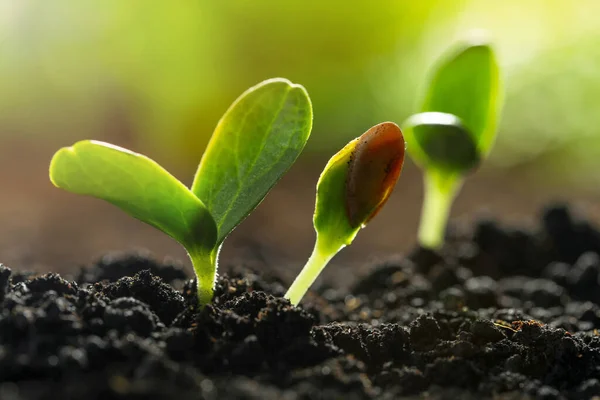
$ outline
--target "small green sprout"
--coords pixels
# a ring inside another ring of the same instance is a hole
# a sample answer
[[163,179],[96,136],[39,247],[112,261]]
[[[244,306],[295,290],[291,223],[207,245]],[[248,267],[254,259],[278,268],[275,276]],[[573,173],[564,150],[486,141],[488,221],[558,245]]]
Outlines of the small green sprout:
[[330,260],[344,247],[352,242],[360,229],[364,227],[379,211],[390,196],[401,171],[404,159],[405,145],[401,130],[395,123],[385,122],[371,128],[358,138],[352,141],[330,159],[320,177],[317,186],[316,205],[313,220],[316,233],[316,242],[313,252],[308,261],[287,292],[285,296],[294,305],[298,304],[306,292]]
[[485,44],[466,44],[442,62],[434,73],[420,113],[409,117],[403,124],[409,154],[424,171],[424,183],[425,191],[418,237],[421,246],[435,250],[443,247],[444,235],[452,203],[461,187],[466,174],[475,169],[490,151],[496,136],[496,126],[500,105],[500,89],[499,68],[492,48]]
[[310,100],[305,89],[284,79],[278,78],[265,81],[249,89],[235,101],[220,120],[198,167],[191,190],[155,162],[147,157],[113,145],[96,141],[81,141],[70,147],[60,149],[53,157],[50,167],[50,179],[54,185],[74,193],[96,197],[114,204],[132,216],[162,231],[182,244],[189,254],[197,279],[199,305],[204,306],[212,300],[220,248],[225,238],[262,200],[274,185],[296,160],[307,142],[312,126],[312,109]]

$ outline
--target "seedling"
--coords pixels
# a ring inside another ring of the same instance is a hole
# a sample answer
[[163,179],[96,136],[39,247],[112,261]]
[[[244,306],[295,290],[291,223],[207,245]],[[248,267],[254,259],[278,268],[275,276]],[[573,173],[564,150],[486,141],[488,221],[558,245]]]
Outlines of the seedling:
[[303,87],[280,78],[265,81],[247,90],[230,107],[218,123],[201,161],[190,189],[155,162],[147,157],[113,145],[96,141],[81,141],[70,147],[60,149],[53,157],[50,167],[50,179],[55,186],[76,193],[100,198],[117,206],[132,216],[162,231],[182,244],[189,254],[197,278],[198,298],[201,307],[212,300],[220,249],[225,238],[262,200],[267,193],[295,161],[303,149],[312,129],[312,107],[307,93]]
[[421,246],[435,250],[442,247],[451,205],[461,187],[467,173],[475,169],[490,151],[496,136],[496,124],[500,106],[500,97],[499,68],[492,48],[485,44],[464,44],[454,53],[442,61],[434,73],[419,114],[409,117],[403,124],[409,154],[424,171],[424,183],[425,191],[418,237]]
[[404,159],[405,145],[401,130],[395,123],[385,122],[371,128],[358,138],[349,143],[329,160],[317,183],[316,205],[313,220],[316,233],[316,241],[312,255],[285,295],[296,306],[312,284],[331,259],[344,247],[352,242],[360,229],[364,227],[379,211],[390,196],[401,171]]

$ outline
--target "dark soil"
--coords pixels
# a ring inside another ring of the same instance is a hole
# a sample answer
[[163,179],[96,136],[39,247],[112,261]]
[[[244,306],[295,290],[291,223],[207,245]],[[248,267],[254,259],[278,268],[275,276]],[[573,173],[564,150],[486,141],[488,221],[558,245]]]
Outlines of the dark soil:
[[0,267],[0,400],[59,399],[387,399],[414,398],[441,399],[588,399],[600,394],[600,263],[600,233],[586,221],[575,220],[564,206],[545,210],[540,226],[533,231],[505,228],[492,221],[479,221],[473,229],[452,232],[444,250],[438,254],[416,248],[410,256],[378,265],[350,289],[318,286],[303,300],[302,307],[293,307],[281,297],[286,287],[280,280],[243,269],[219,277],[214,303],[200,311],[195,306],[194,284],[178,266],[159,264],[144,256],[106,258],[69,281],[53,273],[37,277]]

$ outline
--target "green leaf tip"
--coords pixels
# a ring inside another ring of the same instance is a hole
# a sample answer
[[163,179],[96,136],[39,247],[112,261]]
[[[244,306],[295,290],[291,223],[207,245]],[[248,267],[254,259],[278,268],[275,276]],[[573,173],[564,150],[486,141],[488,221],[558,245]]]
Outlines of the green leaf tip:
[[197,171],[191,190],[204,202],[215,219],[218,227],[218,241],[220,242],[261,202],[268,192],[297,159],[309,138],[312,127],[312,107],[309,96],[303,86],[291,83],[288,79],[277,78],[264,81],[244,92],[231,106],[218,123]]
[[317,183],[317,197],[313,221],[317,235],[317,239],[312,255],[285,295],[294,305],[298,304],[308,289],[333,256],[345,246],[351,243],[359,231],[378,213],[390,196],[400,174],[404,160],[405,144],[401,130],[395,123],[385,122],[371,128],[358,138],[349,143],[329,160]]
[[420,111],[425,112],[441,112],[456,115],[473,135],[479,152],[484,158],[490,150],[495,139],[497,122],[501,106],[501,88],[499,68],[495,53],[491,45],[478,39],[474,39],[457,44],[451,52],[442,57],[434,71]]

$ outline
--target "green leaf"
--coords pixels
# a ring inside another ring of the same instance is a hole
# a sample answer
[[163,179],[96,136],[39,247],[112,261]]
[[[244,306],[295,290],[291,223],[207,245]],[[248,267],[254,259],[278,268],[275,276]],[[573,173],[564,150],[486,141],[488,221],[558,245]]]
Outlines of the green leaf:
[[265,81],[249,89],[235,101],[219,122],[199,166],[191,190],[208,208],[218,227],[218,243],[222,242],[227,235],[259,204],[268,192],[296,160],[306,144],[312,127],[312,109],[310,100],[306,91],[302,86],[294,84],[285,79],[278,78]]
[[344,246],[350,244],[360,229],[360,224],[356,225],[351,223],[346,206],[346,183],[348,179],[348,167],[358,139],[355,139],[345,146],[328,161],[317,183],[316,203],[313,221],[317,236],[326,252],[336,252]]
[[409,151],[415,162],[426,170],[436,170],[440,173],[449,175],[453,174],[461,175],[477,166],[481,159],[474,136],[464,125],[460,119],[450,114],[435,112],[427,112],[413,115],[403,123],[403,127],[406,140],[409,144]]
[[184,185],[155,162],[147,157],[110,144],[96,141],[81,141],[70,147],[60,149],[53,157],[50,167],[50,179],[55,186],[74,193],[92,196],[105,200],[117,206],[130,215],[161,230],[181,243],[191,253],[211,252],[216,244],[217,233],[214,221],[201,201]]
[[465,43],[454,53],[443,60],[435,71],[423,104],[421,108],[421,112],[441,112],[455,115],[463,122],[468,131],[472,132],[476,140],[478,150],[482,159],[488,153],[495,139],[496,124],[499,111],[500,99],[499,93],[500,87],[499,69],[495,55],[491,47],[486,44],[475,44]]

